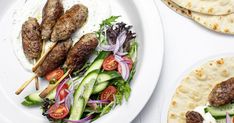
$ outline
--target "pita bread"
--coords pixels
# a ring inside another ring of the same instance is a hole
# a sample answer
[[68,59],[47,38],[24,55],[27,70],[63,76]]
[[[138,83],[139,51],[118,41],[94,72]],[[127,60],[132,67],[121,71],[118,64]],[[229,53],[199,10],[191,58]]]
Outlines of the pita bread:
[[171,101],[168,112],[168,118],[167,116],[168,123],[186,123],[185,118],[185,113],[194,109],[195,107],[207,104],[208,100],[208,96],[211,91],[215,85],[234,76],[234,57],[224,57],[226,58],[222,58],[210,61],[193,70],[187,75],[186,75],[177,88],[175,93]]
[[192,15],[192,19],[198,23],[209,29],[214,31],[223,33],[228,34],[234,34],[234,14],[232,14],[224,16],[215,16],[205,15],[193,12]]
[[187,9],[181,7],[176,4],[170,0],[162,0],[167,6],[176,12],[188,18],[191,18],[191,11]]
[[205,14],[214,15],[226,15],[234,12],[234,0],[172,0],[173,2],[182,7],[192,11]]
[[164,3],[169,7],[178,13],[183,15],[194,20],[194,21],[211,30],[222,33],[229,34],[234,34],[234,14],[227,15],[221,16],[215,16],[207,15],[191,11],[181,7],[176,4],[170,0],[163,0]]

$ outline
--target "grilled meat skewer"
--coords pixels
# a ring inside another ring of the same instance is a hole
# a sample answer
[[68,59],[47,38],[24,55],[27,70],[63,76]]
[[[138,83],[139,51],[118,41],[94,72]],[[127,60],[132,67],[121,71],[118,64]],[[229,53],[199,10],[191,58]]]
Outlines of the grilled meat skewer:
[[37,75],[37,76],[42,77],[46,75],[48,73],[52,71],[62,65],[63,65],[63,64],[66,59],[67,54],[72,45],[72,41],[73,40],[69,39],[65,41],[59,41],[56,45],[47,56],[43,62],[37,69],[35,72]]
[[82,27],[86,21],[88,17],[88,8],[86,6],[79,4],[77,4],[73,6],[68,10],[66,11],[64,15],[61,16],[55,25],[53,31],[51,35],[51,41],[55,42],[61,40],[65,40],[71,37],[71,36],[77,29]]
[[77,69],[81,68],[90,56],[95,50],[98,44],[98,40],[95,34],[94,33],[90,33],[81,37],[81,39],[71,48],[69,52],[65,63],[64,66],[68,68],[68,70],[62,78],[54,84],[49,84],[49,85],[40,95],[41,98],[45,98],[53,89],[57,87],[60,82],[70,73],[74,70]]
[[51,34],[53,30],[53,28],[59,18],[63,15],[64,11],[63,5],[62,4],[60,0],[47,0],[47,2],[44,7],[43,9],[42,18],[41,29],[42,39],[45,40],[46,40],[50,39]]
[[41,31],[39,23],[38,24],[37,19],[29,17],[29,18],[22,26],[22,32],[21,30],[22,40],[23,48],[25,56],[30,60],[37,59],[39,58],[42,50],[42,44],[41,35]]

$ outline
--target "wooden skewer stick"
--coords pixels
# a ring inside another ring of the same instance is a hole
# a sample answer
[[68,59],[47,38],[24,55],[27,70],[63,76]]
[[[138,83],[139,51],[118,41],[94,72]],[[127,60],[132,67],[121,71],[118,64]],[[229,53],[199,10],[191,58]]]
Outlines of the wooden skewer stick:
[[44,39],[42,43],[42,47],[41,58],[42,56],[45,52],[45,45],[46,41]]
[[41,92],[39,96],[42,98],[45,98],[51,91],[57,87],[62,80],[64,80],[64,78],[68,76],[71,70],[69,69],[57,82],[53,84],[49,84],[46,89],[45,89]]
[[34,66],[33,65],[32,71],[35,72],[37,68],[41,65],[46,57],[55,46],[56,46],[57,42],[53,42],[53,43],[49,48],[40,58]]
[[40,88],[40,82],[38,78],[39,77],[35,77],[35,84],[36,90],[39,90]]
[[[38,78],[38,76],[36,76],[35,79],[35,86],[36,90],[39,90],[40,86],[40,82]],[[36,63],[36,59],[34,59],[34,65]]]
[[21,87],[14,93],[18,95],[32,82],[32,80],[34,80],[37,76],[38,75],[34,75],[31,79],[27,81],[23,84],[22,83]]

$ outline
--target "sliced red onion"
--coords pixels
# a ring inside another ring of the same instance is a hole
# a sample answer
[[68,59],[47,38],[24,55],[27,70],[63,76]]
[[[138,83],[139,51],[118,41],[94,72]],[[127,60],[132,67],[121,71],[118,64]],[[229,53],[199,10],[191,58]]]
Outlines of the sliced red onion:
[[65,105],[66,105],[69,110],[71,106],[71,102],[73,101],[73,92],[71,92],[66,96],[65,101]]
[[129,53],[125,52],[117,52],[116,55],[123,56],[127,55]]
[[67,78],[63,80],[58,86],[56,90],[55,101],[56,104],[60,104],[64,102],[64,100],[60,101],[59,93],[64,85],[65,83],[66,85],[66,82],[70,79]]
[[91,121],[94,116],[92,115],[90,115],[80,120],[70,120],[66,119],[65,122],[72,123],[84,123],[90,121]]
[[130,72],[129,66],[128,65],[125,60],[121,57],[117,55],[115,55],[115,58],[117,62],[118,62],[121,67],[122,70],[121,75],[125,81],[128,79]]
[[89,100],[88,103],[91,104],[98,104],[96,103],[103,104],[107,104],[111,102],[108,100]]
[[127,35],[126,36],[126,31],[124,31],[120,33],[116,40],[116,46],[115,44],[114,54],[116,54],[122,46],[124,43],[126,39]]
[[228,112],[226,112],[226,123],[232,123],[231,117],[230,116]]

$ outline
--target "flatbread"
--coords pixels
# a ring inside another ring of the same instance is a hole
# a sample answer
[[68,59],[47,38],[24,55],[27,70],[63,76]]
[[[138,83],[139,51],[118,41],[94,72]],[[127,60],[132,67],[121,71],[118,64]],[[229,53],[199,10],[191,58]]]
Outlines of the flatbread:
[[187,9],[181,7],[176,4],[170,0],[162,0],[167,6],[179,14],[184,16],[188,18],[191,18],[191,11]]
[[232,14],[221,16],[215,16],[207,15],[191,11],[181,7],[170,0],[163,0],[164,3],[170,8],[180,14],[194,20],[194,21],[211,30],[214,31],[226,34],[234,34],[234,14]]
[[232,14],[224,16],[215,16],[205,15],[194,12],[192,12],[192,19],[203,26],[211,30],[222,33],[229,34],[234,34],[234,14]]
[[226,15],[234,12],[234,0],[172,0],[173,2],[182,7],[192,11],[205,14],[214,15]]
[[221,58],[213,60],[210,61],[193,70],[188,74],[186,75],[177,88],[175,93],[171,101],[168,112],[168,118],[167,116],[168,123],[186,123],[185,119],[185,115],[187,111],[192,111],[195,107],[207,104],[208,102],[208,96],[211,91],[215,85],[234,76],[234,57],[224,57],[226,58]]

